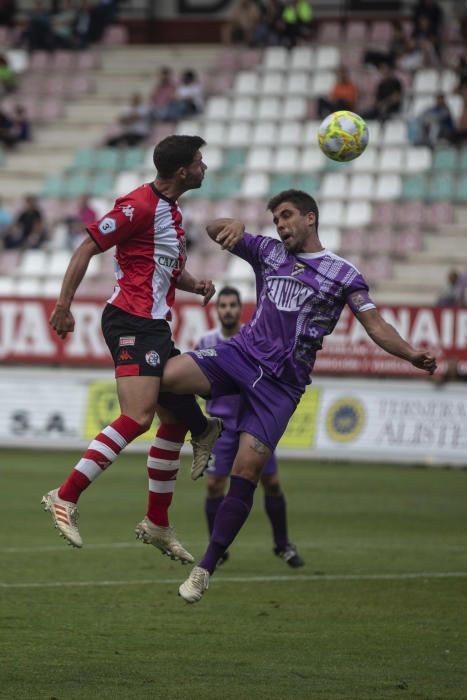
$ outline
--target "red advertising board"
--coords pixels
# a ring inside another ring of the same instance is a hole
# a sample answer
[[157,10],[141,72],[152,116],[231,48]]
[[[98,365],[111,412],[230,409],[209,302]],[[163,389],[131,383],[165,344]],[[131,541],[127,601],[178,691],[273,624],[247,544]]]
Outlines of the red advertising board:
[[[48,319],[54,305],[54,300],[6,297],[0,299],[0,360],[2,364],[13,363],[88,366],[110,366],[110,357],[100,330],[100,320],[103,304],[101,300],[75,300],[72,309],[76,322],[75,331],[64,341],[60,340],[48,325]],[[325,339],[324,349],[318,354],[315,373],[338,375],[421,376],[420,372],[407,363],[384,352],[373,343],[348,308],[346,307],[333,334]],[[457,357],[463,370],[467,373],[467,308],[441,308],[406,306],[382,306],[379,311],[413,346],[432,349],[442,364],[448,357]],[[215,305],[211,304],[204,309],[198,301],[190,302],[183,301],[175,304],[172,327],[176,344],[183,350],[191,349],[202,334],[216,325]],[[244,304],[244,321],[250,317],[254,309],[254,304]]]

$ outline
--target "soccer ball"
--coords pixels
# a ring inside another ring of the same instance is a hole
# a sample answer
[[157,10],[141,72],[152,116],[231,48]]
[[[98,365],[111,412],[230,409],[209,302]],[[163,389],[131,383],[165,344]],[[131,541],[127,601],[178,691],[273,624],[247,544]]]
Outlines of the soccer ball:
[[359,115],[349,111],[344,110],[342,111],[337,111],[327,116],[320,125],[318,131],[318,139],[319,145],[324,154],[331,159],[336,161],[343,162],[352,160],[358,157],[365,149],[368,143],[369,137],[368,129],[365,122]]

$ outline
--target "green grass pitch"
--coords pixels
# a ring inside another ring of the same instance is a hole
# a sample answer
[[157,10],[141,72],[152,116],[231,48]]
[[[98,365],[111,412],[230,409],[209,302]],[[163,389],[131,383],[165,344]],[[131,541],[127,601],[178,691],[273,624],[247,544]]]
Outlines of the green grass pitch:
[[[133,539],[133,527],[144,514],[146,502],[145,455],[126,454],[82,496],[80,527],[86,545],[81,551],[71,549],[60,539],[40,505],[41,494],[60,483],[79,456],[74,453],[0,451],[1,515],[1,601],[0,698],[7,700],[186,700],[199,698],[205,700],[462,700],[467,698],[467,471],[281,461],[281,479],[288,499],[290,535],[307,561],[303,569],[294,571],[272,554],[271,536],[258,491],[252,515],[232,549],[230,561],[213,578],[210,589],[200,603],[189,607],[175,594],[188,569]],[[204,551],[206,536],[203,512],[204,484],[190,482],[186,462],[176,489],[171,518],[183,543],[198,557]]]

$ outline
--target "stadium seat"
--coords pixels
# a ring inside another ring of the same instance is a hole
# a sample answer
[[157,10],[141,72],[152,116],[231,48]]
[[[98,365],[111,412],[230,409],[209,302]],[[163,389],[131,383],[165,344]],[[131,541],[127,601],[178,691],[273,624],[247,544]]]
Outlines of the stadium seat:
[[[115,190],[115,178],[113,173],[100,172],[94,176],[91,187],[88,184],[87,188],[85,189],[85,193],[89,192],[90,188],[95,196],[100,197],[111,196]],[[151,169],[151,174],[141,176],[141,174],[137,175],[137,182],[136,187],[140,185],[142,177],[151,180],[155,177]],[[127,189],[118,193],[121,195],[125,194],[131,190]]]
[[347,44],[352,42],[357,43],[363,42],[364,44],[367,40],[367,33],[368,31],[366,22],[361,21],[349,21],[346,28],[345,35],[345,40]]
[[113,47],[122,46],[128,43],[129,38],[128,31],[125,25],[109,25],[105,30],[104,35],[102,40],[102,44],[107,47]]
[[42,296],[42,280],[32,277],[22,277],[15,281],[14,290],[15,296],[28,297],[32,297],[36,298]]
[[420,201],[409,201],[405,202],[401,202],[398,206],[396,212],[396,222],[399,226],[404,227],[412,225],[418,228],[421,226],[424,220],[425,216],[426,205]]
[[330,45],[328,46],[318,46],[316,50],[315,63],[316,71],[330,70],[334,70],[339,67],[341,60],[339,47]]
[[297,148],[286,146],[282,146],[277,149],[274,155],[274,158],[272,166],[272,170],[277,173],[293,173],[296,171],[297,163],[299,159],[299,152]]
[[440,79],[440,91],[448,95],[452,94],[455,90],[458,84],[459,80],[458,76],[454,70],[446,69],[441,72]]
[[48,175],[44,183],[41,193],[41,197],[47,198],[48,197],[52,197],[59,198],[65,196],[65,192],[66,180],[62,175]]
[[108,171],[117,171],[121,166],[121,153],[119,149],[115,148],[101,148],[96,151],[95,167],[97,170]]
[[239,56],[240,64],[241,69],[256,69],[261,61],[262,57],[262,51],[259,49],[242,47],[242,51],[237,52],[241,55]]
[[330,92],[334,84],[336,79],[334,73],[329,71],[325,71],[318,73],[314,74],[311,84],[310,91],[310,97],[327,96]]
[[412,86],[412,89],[415,95],[423,94],[434,95],[440,87],[439,80],[439,73],[434,69],[420,69],[415,74]]
[[225,144],[229,147],[244,147],[251,144],[251,125],[246,122],[237,122],[229,125],[225,138]]
[[259,121],[266,121],[270,120],[279,119],[281,110],[282,102],[283,101],[276,97],[261,97],[258,103],[258,109],[256,117]]
[[362,155],[363,156],[357,158],[350,162],[350,168],[354,173],[367,172],[374,172],[380,168],[383,169],[381,165],[381,156],[379,151],[374,146],[369,146]]
[[121,163],[121,169],[126,170],[138,169],[143,164],[144,158],[144,149],[137,147],[129,147],[124,150],[122,154]]
[[271,170],[272,166],[273,152],[270,148],[264,147],[253,147],[248,152],[245,165],[247,171],[262,172],[267,172]]
[[374,199],[381,201],[387,199],[396,199],[400,197],[402,188],[402,180],[400,175],[396,174],[383,174],[378,176],[374,195]]
[[41,277],[48,274],[49,260],[49,255],[45,250],[36,249],[25,251],[22,255],[17,268],[16,273],[24,277]]
[[299,71],[311,72],[315,67],[315,54],[313,48],[306,46],[296,46],[291,49],[290,56],[290,70],[292,74]]
[[223,166],[223,151],[219,146],[211,145],[208,143],[203,149],[203,159],[206,164],[211,171],[216,171],[220,170]]
[[73,169],[79,171],[89,171],[94,169],[96,164],[96,159],[97,153],[96,149],[86,148],[76,150],[72,166]]
[[403,120],[395,119],[386,123],[383,134],[382,145],[386,146],[401,145],[407,146],[407,125]]
[[278,143],[278,126],[276,122],[259,122],[254,125],[250,143],[255,146],[265,145],[273,147]]
[[[239,175],[232,173],[216,178],[216,185],[214,195],[217,198],[221,198],[238,197],[240,194],[241,183],[242,181]],[[204,188],[204,182],[203,184],[203,190]]]
[[260,82],[258,74],[254,71],[240,71],[234,79],[233,90],[234,95],[243,96],[253,96],[257,95],[260,89]]
[[304,136],[304,128],[303,123],[296,121],[280,122],[278,136],[278,144],[280,145],[303,146]]
[[460,119],[464,106],[464,104],[462,96],[458,94],[451,94],[446,96],[446,101],[448,106],[451,111],[453,117],[456,122]]
[[12,277],[0,276],[0,295],[5,296],[10,296],[15,295],[16,291],[16,281]]
[[420,230],[412,228],[408,230],[399,232],[396,237],[395,244],[395,254],[402,258],[407,257],[409,254],[417,252],[421,250],[423,246],[423,239]]
[[249,173],[243,178],[240,189],[240,195],[245,198],[263,198],[269,190],[269,177],[264,173]]
[[261,82],[259,87],[259,91],[260,95],[269,96],[274,96],[283,94],[285,90],[285,83],[284,74],[275,72],[273,73],[266,73],[263,78]]
[[285,173],[281,172],[273,175],[271,179],[269,194],[270,198],[279,192],[294,188],[296,185],[296,179],[292,173]]
[[405,162],[404,171],[407,173],[425,172],[431,168],[432,162],[432,152],[430,148],[421,146],[417,147],[410,146],[405,149]]
[[223,162],[223,167],[225,170],[229,170],[240,167],[240,166],[244,166],[246,158],[246,149],[238,148],[229,148],[224,151]]
[[266,71],[277,70],[285,70],[288,65],[288,53],[287,48],[275,46],[273,47],[267,47],[264,52],[263,65]]
[[449,173],[443,172],[435,174],[430,183],[428,190],[428,200],[433,201],[448,200],[453,199],[455,194],[454,181],[453,176]]
[[201,121],[196,119],[181,119],[176,125],[175,133],[179,135],[199,135],[202,129]]
[[[251,97],[238,97],[234,99],[231,109],[230,118],[235,121],[253,120],[257,118],[257,101]],[[264,98],[269,100],[274,98]],[[273,114],[268,117],[272,118]]]
[[424,208],[424,218],[427,226],[436,226],[453,223],[454,219],[454,208],[452,203],[448,201],[437,201]]
[[366,248],[365,252],[371,254],[380,254],[384,253],[389,254],[393,253],[395,249],[395,235],[390,227],[379,227],[371,232],[367,237],[366,244]]
[[318,39],[320,44],[338,44],[341,38],[342,28],[340,23],[336,21],[325,21],[321,22],[318,28]]
[[231,103],[228,97],[212,97],[208,100],[204,114],[205,120],[215,120],[220,121],[224,120],[229,117],[231,108]]
[[308,96],[310,89],[310,80],[309,75],[305,72],[293,72],[287,76],[285,84],[285,93],[288,95],[295,95]]
[[388,21],[373,21],[370,26],[369,41],[381,46],[381,44],[388,43],[391,41],[393,34],[393,24]]
[[403,171],[404,153],[404,149],[397,147],[387,147],[381,150],[379,158],[379,167],[382,172],[394,172],[398,173]]
[[91,185],[88,175],[81,172],[71,175],[65,182],[63,193],[65,197],[73,198],[77,198],[89,192],[90,188],[96,195],[94,188],[94,183]]
[[[454,197],[455,201],[466,204],[467,200],[467,175],[463,174],[459,179],[456,185],[454,193]],[[436,199],[449,199],[449,197],[441,197],[441,196]]]
[[459,154],[457,149],[449,147],[438,147],[433,154],[433,162],[432,167],[435,172],[442,171],[455,171],[457,168]]
[[[368,200],[372,198],[375,187],[375,179],[373,175],[369,174],[354,173],[350,172],[347,185],[347,189],[342,196],[346,196],[349,200],[358,199]],[[335,179],[339,175],[329,175],[330,179]]]
[[340,249],[342,254],[346,255],[350,253],[359,254],[367,250],[367,235],[365,229],[361,228],[349,228],[342,231]]
[[343,221],[343,225],[348,227],[355,226],[364,226],[370,223],[372,216],[372,208],[369,201],[350,201],[346,209]]
[[323,226],[341,226],[343,221],[344,211],[344,205],[342,201],[324,201],[320,207],[320,221]]
[[307,113],[307,101],[304,97],[294,96],[290,96],[283,104],[282,119],[286,121],[291,121],[304,119]]
[[323,177],[319,194],[320,199],[346,199],[348,195],[348,178],[346,174],[342,173],[335,173],[331,174],[327,174]]
[[326,158],[320,149],[316,146],[307,146],[301,150],[300,161],[297,168],[298,172],[315,172],[321,170],[324,166]]
[[321,178],[316,174],[307,173],[303,173],[298,175],[296,179],[296,187],[315,196],[318,192],[320,188],[321,184]]
[[418,175],[413,175],[404,177],[403,182],[401,196],[403,200],[423,200],[427,197],[428,189],[425,176],[420,174]]
[[342,241],[342,235],[340,229],[336,227],[328,227],[330,226],[322,227],[320,225],[319,233],[319,237],[321,242],[326,249],[336,252],[340,250]]
[[[204,138],[208,144],[215,146],[221,146],[225,144],[226,140],[226,127],[224,122],[216,121],[210,121],[205,124],[204,128],[203,133]],[[152,161],[152,154],[151,159]]]
[[377,226],[389,227],[393,225],[396,221],[398,209],[403,205],[392,202],[378,202],[373,210],[372,222]]

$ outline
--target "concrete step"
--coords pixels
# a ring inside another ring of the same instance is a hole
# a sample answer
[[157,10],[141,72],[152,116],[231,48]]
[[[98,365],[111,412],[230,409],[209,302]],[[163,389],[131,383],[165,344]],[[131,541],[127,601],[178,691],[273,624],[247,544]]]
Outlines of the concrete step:
[[442,224],[435,229],[439,236],[445,237],[452,237],[456,236],[465,240],[467,229],[467,213],[464,222],[465,223]]
[[87,98],[73,105],[73,109],[70,110],[64,123],[68,125],[82,125],[87,127],[87,125],[99,127],[107,127],[114,123],[121,110],[122,105],[105,102],[95,101],[91,98]]
[[426,234],[423,239],[426,251],[435,254],[444,255],[442,254],[453,253],[459,254],[463,246],[467,252],[467,245],[465,241],[466,237],[465,231],[463,236],[451,235]]
[[460,205],[461,206],[456,206],[454,212],[454,219],[455,223],[461,225],[466,226],[467,218],[467,207]]
[[43,146],[49,146],[54,147],[66,143],[70,144],[70,162],[73,153],[77,148],[90,146],[100,143],[103,137],[103,131],[100,126],[94,127],[89,125],[84,129],[77,128],[76,124],[70,123],[62,120],[54,124],[53,128],[47,128],[41,129],[38,138]]
[[28,153],[15,154],[14,158],[9,159],[3,168],[3,172],[7,173],[12,177],[21,177],[30,175],[37,177],[52,173],[59,173],[65,168],[69,166],[71,161],[69,153],[60,152],[59,155],[51,151],[42,154],[40,158]]
[[408,259],[408,264],[415,264],[421,267],[425,267],[426,265],[447,264],[458,266],[461,265],[467,265],[467,252],[463,255],[461,254],[465,251],[459,251],[459,247],[456,253],[456,249],[448,249],[441,251],[424,250],[410,256]]
[[0,191],[2,194],[2,198],[6,204],[17,201],[23,198],[27,193],[36,194],[41,190],[43,181],[43,175],[38,176],[30,174],[24,174],[21,178],[11,177],[11,174],[6,172],[2,169],[0,172]]
[[388,304],[387,305],[398,304],[432,305],[438,294],[432,292],[432,290],[427,291],[421,290],[409,290],[398,287],[386,287],[387,282],[382,285],[378,285],[371,293],[372,298],[377,305]]
[[443,286],[448,273],[451,269],[453,265],[449,262],[430,262],[414,263],[411,258],[410,262],[404,262],[395,263],[393,267],[393,280],[398,282],[402,286],[415,285],[419,288],[428,287],[432,286],[433,288],[438,289]]

